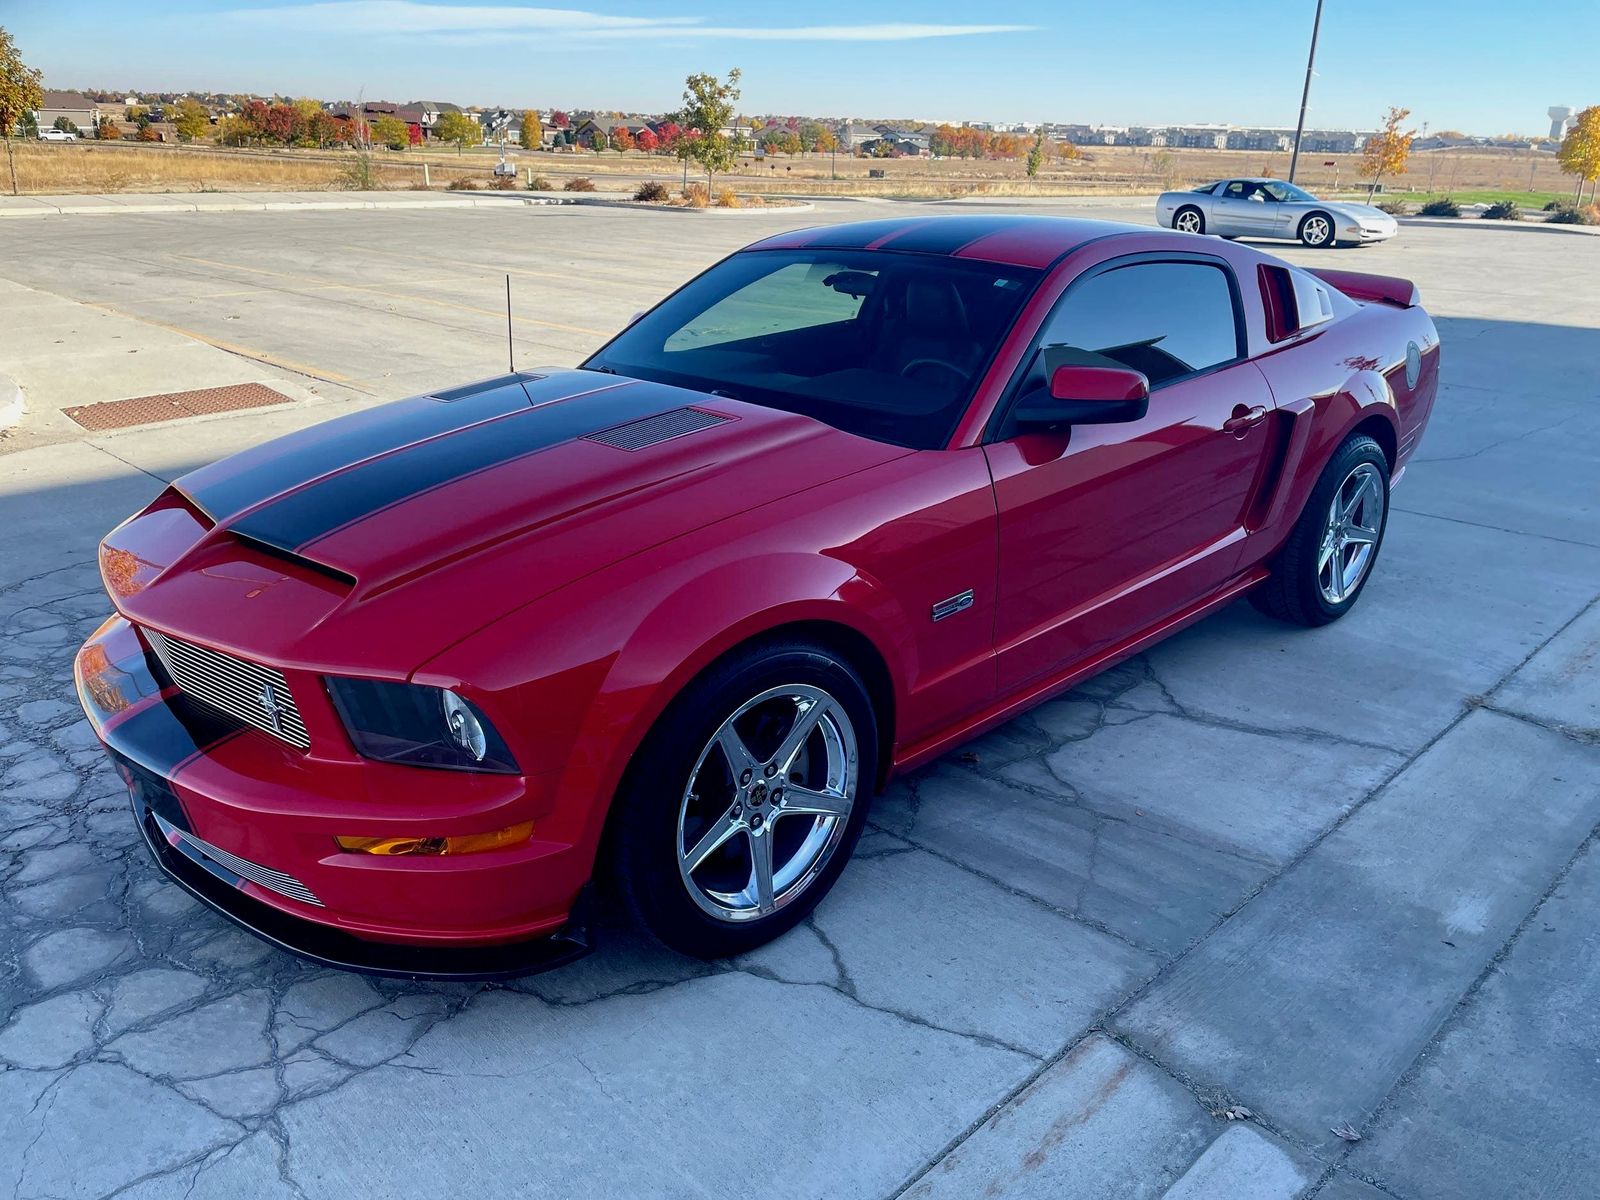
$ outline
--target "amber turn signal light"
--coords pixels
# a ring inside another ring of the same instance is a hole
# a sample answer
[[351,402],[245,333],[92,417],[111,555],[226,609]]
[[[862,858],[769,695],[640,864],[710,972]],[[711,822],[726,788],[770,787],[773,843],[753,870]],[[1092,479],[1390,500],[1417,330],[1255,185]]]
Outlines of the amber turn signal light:
[[439,837],[336,837],[335,842],[344,852],[388,856],[429,856],[456,855],[494,850],[519,844],[531,839],[535,823],[528,821],[486,833]]

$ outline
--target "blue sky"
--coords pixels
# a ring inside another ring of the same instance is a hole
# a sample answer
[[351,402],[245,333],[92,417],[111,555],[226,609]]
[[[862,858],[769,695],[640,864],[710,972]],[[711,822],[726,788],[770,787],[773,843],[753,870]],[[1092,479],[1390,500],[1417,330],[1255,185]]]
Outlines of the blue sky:
[[[744,69],[743,111],[953,119],[1294,124],[1314,0],[1202,0],[1198,3],[1119,0],[989,3],[920,0],[916,4],[816,0],[792,7],[749,0],[595,0],[575,9],[487,0],[134,0],[0,0],[0,19],[52,87],[100,86],[150,90],[218,89],[342,98],[447,99],[461,103],[659,111],[676,105],[687,72]],[[1479,133],[1545,133],[1548,105],[1600,103],[1600,0],[1546,0],[1518,9],[1499,0],[1422,4],[1382,0],[1327,0],[1310,119],[1312,125],[1371,127],[1389,104],[1409,106],[1415,123]]]

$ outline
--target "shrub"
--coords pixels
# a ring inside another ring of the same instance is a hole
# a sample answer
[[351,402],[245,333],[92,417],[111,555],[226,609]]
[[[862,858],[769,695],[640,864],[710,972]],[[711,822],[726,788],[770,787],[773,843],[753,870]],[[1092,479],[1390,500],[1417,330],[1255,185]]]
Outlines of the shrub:
[[1461,216],[1458,205],[1451,199],[1447,197],[1430,201],[1422,206],[1419,215],[1435,217],[1448,217],[1453,218]]
[[596,187],[592,180],[587,177],[577,177],[565,182],[563,190],[569,192],[596,192]]
[[1569,202],[1556,202],[1552,205],[1547,205],[1546,209],[1550,214],[1547,222],[1556,224],[1589,225],[1600,224],[1600,206],[1592,204],[1581,208]]
[[447,186],[447,190],[477,190],[478,184],[475,179],[468,177],[458,177],[450,182]]
[[692,183],[687,186],[683,193],[684,200],[689,207],[706,207],[711,199],[706,185],[699,183]]
[[1493,204],[1486,209],[1482,215],[1483,219],[1513,221],[1521,221],[1523,217],[1520,207],[1511,199]]
[[534,175],[528,185],[529,190],[540,191],[548,191],[557,190],[555,184],[548,178],[542,175]]
[[514,190],[517,186],[517,178],[513,175],[496,175],[490,180],[488,187],[493,190]]
[[1396,216],[1404,215],[1409,211],[1409,206],[1405,201],[1396,199],[1386,199],[1379,202],[1376,207],[1388,214]]
[[633,197],[635,201],[658,203],[665,202],[670,199],[670,192],[666,185],[659,181],[652,180],[641,183],[635,192]]
[[1560,199],[1554,199],[1547,202],[1542,206],[1542,210],[1546,212],[1554,212],[1562,209],[1575,208],[1574,202]]
[[740,199],[731,188],[724,187],[718,191],[715,202],[717,207],[726,208],[738,208],[743,206]]

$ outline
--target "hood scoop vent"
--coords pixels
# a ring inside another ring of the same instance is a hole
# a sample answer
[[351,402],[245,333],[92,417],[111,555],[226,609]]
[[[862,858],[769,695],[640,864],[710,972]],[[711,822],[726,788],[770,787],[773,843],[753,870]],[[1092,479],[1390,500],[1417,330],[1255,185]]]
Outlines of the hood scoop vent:
[[630,452],[725,423],[733,418],[700,409],[685,407],[629,422],[586,436],[586,440]]

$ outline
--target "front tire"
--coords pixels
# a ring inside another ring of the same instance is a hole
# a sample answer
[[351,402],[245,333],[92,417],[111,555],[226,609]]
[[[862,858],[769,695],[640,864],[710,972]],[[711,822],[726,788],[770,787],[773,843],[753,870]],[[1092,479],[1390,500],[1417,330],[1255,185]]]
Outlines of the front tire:
[[1389,495],[1389,467],[1380,445],[1368,435],[1353,435],[1340,446],[1320,477],[1268,579],[1249,594],[1252,604],[1260,611],[1279,620],[1315,628],[1345,616],[1358,600],[1376,562],[1386,529]]
[[877,771],[879,737],[871,697],[860,676],[840,654],[814,642],[786,639],[755,644],[730,654],[689,685],[662,716],[632,763],[611,815],[612,871],[624,903],[638,922],[667,946],[686,954],[715,959],[744,953],[781,935],[804,919],[833,886],[859,840]]
[[1333,247],[1337,241],[1335,220],[1328,214],[1319,210],[1309,214],[1303,219],[1299,231],[1299,238],[1306,247],[1316,249]]
[[1173,220],[1173,227],[1176,231],[1195,234],[1203,234],[1205,230],[1205,219],[1199,208],[1192,206],[1184,206],[1175,213]]

